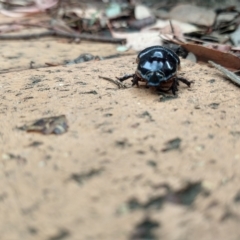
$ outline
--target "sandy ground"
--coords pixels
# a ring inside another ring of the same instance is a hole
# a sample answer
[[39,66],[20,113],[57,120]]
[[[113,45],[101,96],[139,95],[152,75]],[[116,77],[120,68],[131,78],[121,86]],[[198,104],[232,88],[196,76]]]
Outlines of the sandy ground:
[[[73,59],[82,53],[87,52],[98,55],[108,55],[116,53],[114,45],[85,43],[77,44],[45,39],[40,41],[20,42],[1,42],[0,91],[0,117],[1,121],[0,142],[0,240],[60,240],[64,239],[77,240],[185,240],[240,239],[240,127],[239,123],[240,109],[240,89],[227,80],[215,69],[182,60],[182,68],[179,74],[194,82],[190,89],[181,83],[177,98],[169,94],[161,95],[152,89],[132,87],[130,81],[125,83],[127,89],[120,89],[112,83],[99,78],[99,75],[111,78],[133,72],[135,68],[135,55],[100,61],[95,61],[68,66],[44,67],[45,62],[61,62],[67,59]],[[32,120],[47,117],[62,115],[66,115],[69,127],[68,131],[61,135],[46,135],[17,129]],[[36,69],[28,69],[31,61],[35,62]]]

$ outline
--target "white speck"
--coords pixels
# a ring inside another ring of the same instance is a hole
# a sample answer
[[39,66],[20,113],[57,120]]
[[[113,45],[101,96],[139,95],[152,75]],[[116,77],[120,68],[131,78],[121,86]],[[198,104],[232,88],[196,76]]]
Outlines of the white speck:
[[38,164],[39,167],[45,167],[46,165],[46,163],[44,161],[40,161]]

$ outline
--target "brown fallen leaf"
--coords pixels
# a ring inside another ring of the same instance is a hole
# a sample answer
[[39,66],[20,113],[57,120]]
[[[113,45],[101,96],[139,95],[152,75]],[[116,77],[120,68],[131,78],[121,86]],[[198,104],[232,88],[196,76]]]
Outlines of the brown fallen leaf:
[[43,118],[36,120],[19,128],[21,130],[23,130],[29,132],[39,132],[47,135],[48,134],[62,134],[66,132],[68,128],[67,120],[65,115],[61,115],[59,116]]
[[205,47],[217,50],[222,52],[226,52],[224,53],[231,51],[232,47],[230,45],[222,44],[206,43],[208,44],[204,44]]
[[181,46],[188,51],[194,53],[194,54],[197,58],[198,61],[207,62],[210,60],[223,66],[230,70],[239,70],[240,68],[240,58],[231,53],[225,52],[220,51],[199,45],[190,43],[185,43],[187,44],[182,44]]
[[189,52],[193,53],[196,57],[198,62],[203,62],[208,63],[208,61],[212,61],[230,70],[234,71],[238,71],[240,68],[240,58],[230,52],[226,52],[220,51],[216,49],[210,48],[205,46],[192,43],[187,43],[174,39],[174,36],[166,35],[161,35],[161,38],[166,40],[167,41],[172,42],[179,45]]

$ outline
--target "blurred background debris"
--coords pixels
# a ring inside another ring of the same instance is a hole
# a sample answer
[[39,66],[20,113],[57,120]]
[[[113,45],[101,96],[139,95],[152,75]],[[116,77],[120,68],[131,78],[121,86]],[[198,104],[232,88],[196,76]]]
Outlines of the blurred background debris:
[[[153,1],[121,0],[111,1],[107,0],[101,1],[32,0],[24,1],[18,0],[6,1],[2,0],[0,3],[0,12],[4,20],[0,26],[0,40],[27,40],[47,38],[56,38],[56,41],[60,41],[60,38],[67,39],[63,41],[77,45],[82,44],[85,50],[74,56],[70,56],[66,59],[59,59],[57,65],[46,59],[46,67],[55,66],[66,63],[71,59],[75,59],[82,54],[89,54],[93,56],[98,56],[98,59],[103,59],[108,55],[115,55],[117,58],[126,52],[133,54],[147,47],[155,45],[163,45],[170,48],[175,44],[174,50],[182,57],[188,58],[191,61],[207,64],[209,60],[221,65],[230,70],[238,71],[240,62],[239,58],[240,40],[239,28],[240,18],[240,8],[236,2],[218,1]],[[95,54],[88,49],[91,42],[114,44],[114,52],[105,52],[105,56],[100,53]],[[36,58],[31,61],[37,63]],[[97,60],[93,57],[88,60]],[[33,66],[38,67],[38,63]],[[75,61],[79,63],[84,61]]]

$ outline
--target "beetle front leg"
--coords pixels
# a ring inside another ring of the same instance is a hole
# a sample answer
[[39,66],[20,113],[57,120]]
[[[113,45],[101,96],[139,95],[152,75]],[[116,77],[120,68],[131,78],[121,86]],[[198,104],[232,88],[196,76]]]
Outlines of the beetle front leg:
[[173,81],[172,85],[170,89],[172,90],[173,95],[176,95],[177,90],[178,92],[178,88],[177,85],[178,87],[178,82],[177,78],[174,78]]
[[185,84],[189,87],[190,87],[192,82],[191,82],[186,79],[181,77],[177,77],[177,80],[183,82]]
[[135,76],[135,74],[127,74],[122,77],[117,77],[118,80],[122,82],[130,78],[134,78]]
[[135,74],[134,75],[132,82],[132,86],[137,85],[137,87],[139,87],[139,83],[138,82],[140,78]]

